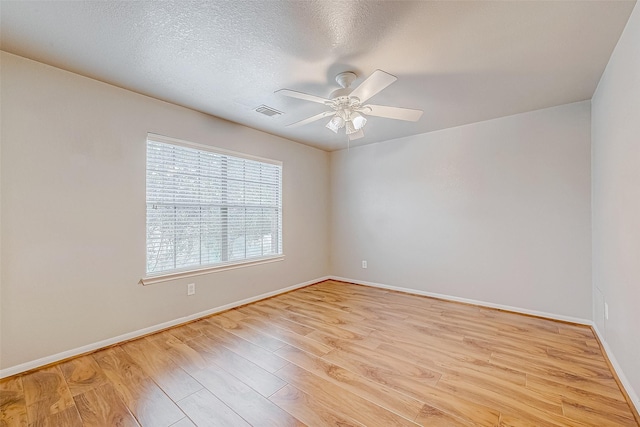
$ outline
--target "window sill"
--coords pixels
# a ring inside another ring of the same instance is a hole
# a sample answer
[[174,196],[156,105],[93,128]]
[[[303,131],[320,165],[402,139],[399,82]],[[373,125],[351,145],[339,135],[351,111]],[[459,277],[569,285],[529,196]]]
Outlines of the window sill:
[[215,272],[241,268],[257,265],[281,261],[283,261],[285,257],[284,255],[278,255],[278,256],[232,262],[201,268],[188,270],[174,271],[146,277],[142,278],[139,283],[145,286],[157,283],[183,278],[207,274]]

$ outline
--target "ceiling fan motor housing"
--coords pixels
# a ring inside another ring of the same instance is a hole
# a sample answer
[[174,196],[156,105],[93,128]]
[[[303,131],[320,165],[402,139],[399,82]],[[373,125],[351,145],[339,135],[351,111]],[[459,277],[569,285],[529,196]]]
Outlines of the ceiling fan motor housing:
[[338,74],[335,79],[338,84],[343,88],[348,88],[354,82],[357,77],[357,76],[354,72],[346,71],[348,72],[343,72]]
[[349,96],[348,95],[354,90],[350,88],[352,83],[356,80],[357,76],[354,72],[347,71],[338,74],[335,79],[341,88],[334,91],[330,94],[330,99],[335,100],[336,98]]

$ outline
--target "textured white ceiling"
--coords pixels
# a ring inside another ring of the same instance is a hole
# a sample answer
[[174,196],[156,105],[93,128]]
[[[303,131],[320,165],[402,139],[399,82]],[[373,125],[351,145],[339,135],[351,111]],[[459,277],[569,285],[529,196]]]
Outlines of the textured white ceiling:
[[[398,76],[399,80],[371,99],[371,103],[421,109],[426,113],[415,123],[371,117],[365,128],[366,137],[351,144],[371,143],[436,130],[590,98],[636,1],[506,1],[502,2],[356,1],[216,1],[1,1],[0,6],[0,49],[16,54],[327,150],[345,148],[345,133],[336,135],[324,127],[325,119],[297,129],[284,126],[324,110],[324,106],[273,94],[282,87],[327,97],[336,87],[334,76],[348,69],[359,74],[354,86],[377,68]],[[263,103],[285,113],[279,117],[267,117],[252,110]]]

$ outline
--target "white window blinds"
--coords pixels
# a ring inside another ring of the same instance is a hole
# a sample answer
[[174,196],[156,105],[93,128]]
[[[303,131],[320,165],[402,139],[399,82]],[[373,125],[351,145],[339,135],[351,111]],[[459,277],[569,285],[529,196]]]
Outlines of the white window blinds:
[[281,163],[242,157],[202,147],[195,148],[169,143],[149,136],[147,142],[146,204],[147,208],[147,274],[152,275],[174,270],[186,270],[275,256],[282,254],[282,207],[281,186],[282,168]]

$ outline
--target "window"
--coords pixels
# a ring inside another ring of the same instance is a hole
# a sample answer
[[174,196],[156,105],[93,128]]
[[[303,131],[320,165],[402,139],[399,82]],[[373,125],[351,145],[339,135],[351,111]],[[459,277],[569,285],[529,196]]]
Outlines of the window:
[[282,166],[280,162],[251,157],[149,134],[147,141],[146,204],[146,242],[147,256],[146,271],[149,276],[187,270],[193,270],[259,260],[282,255],[282,207],[281,188]]

